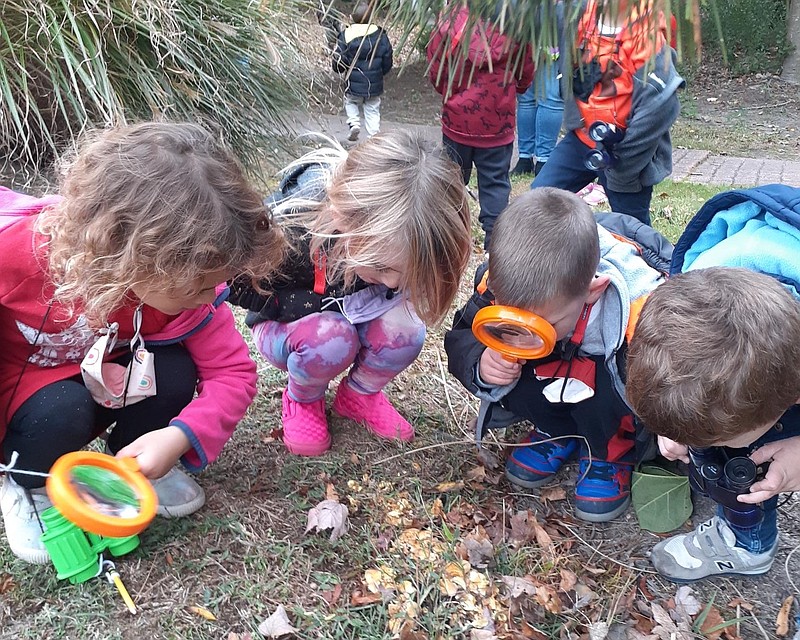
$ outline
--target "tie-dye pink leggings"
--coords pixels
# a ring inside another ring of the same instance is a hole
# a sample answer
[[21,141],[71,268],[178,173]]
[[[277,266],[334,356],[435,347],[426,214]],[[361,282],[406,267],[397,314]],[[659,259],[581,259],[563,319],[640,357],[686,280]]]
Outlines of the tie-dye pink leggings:
[[312,402],[323,397],[329,382],[352,365],[347,379],[355,390],[367,394],[379,392],[386,384],[414,361],[420,353],[426,334],[426,327],[418,317],[401,304],[375,319],[361,324],[353,325],[342,315],[336,312],[315,313],[292,322],[285,323],[270,321],[258,324],[252,329],[259,352],[274,366],[288,372],[288,393],[295,400],[302,403]]

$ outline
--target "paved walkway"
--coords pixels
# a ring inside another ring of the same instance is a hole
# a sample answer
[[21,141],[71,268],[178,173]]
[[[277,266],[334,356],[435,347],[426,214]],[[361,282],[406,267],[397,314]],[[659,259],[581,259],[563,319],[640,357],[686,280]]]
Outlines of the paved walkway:
[[[756,159],[732,156],[714,155],[705,150],[675,149],[673,153],[673,172],[670,178],[675,181],[684,181],[693,183],[742,187],[776,183],[800,187],[800,160]],[[311,120],[306,116],[295,119],[298,131],[320,131],[344,141],[348,130],[344,115],[320,115]],[[393,122],[384,120],[381,125],[383,129],[404,128],[423,131],[431,139],[439,140],[441,136],[441,128],[434,126]]]

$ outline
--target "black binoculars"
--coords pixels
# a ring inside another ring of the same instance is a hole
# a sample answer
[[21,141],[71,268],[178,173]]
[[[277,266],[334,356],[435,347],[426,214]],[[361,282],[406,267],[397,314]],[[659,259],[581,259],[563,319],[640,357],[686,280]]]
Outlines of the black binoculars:
[[616,160],[613,150],[615,144],[621,141],[625,135],[625,129],[618,127],[614,124],[601,121],[596,121],[588,128],[588,135],[596,144],[595,148],[589,151],[584,159],[584,163],[587,168],[593,171],[598,171],[612,166]]
[[763,478],[767,465],[757,466],[749,457],[739,456],[728,458],[724,449],[720,447],[709,447],[701,448],[689,447],[689,455],[691,463],[689,477],[690,485],[694,491],[711,498],[722,506],[725,517],[731,524],[745,528],[760,524],[764,514],[762,505],[741,503],[737,500],[738,496],[747,493],[754,482]]

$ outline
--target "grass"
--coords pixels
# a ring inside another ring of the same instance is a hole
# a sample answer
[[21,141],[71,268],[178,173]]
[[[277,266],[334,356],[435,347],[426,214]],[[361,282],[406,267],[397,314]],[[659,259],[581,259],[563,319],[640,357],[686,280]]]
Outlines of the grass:
[[[631,621],[632,612],[642,617],[649,597],[664,603],[676,590],[652,574],[645,554],[658,538],[639,530],[632,513],[612,524],[599,526],[575,521],[568,496],[575,477],[572,465],[558,477],[565,495],[546,498],[544,492],[515,493],[502,477],[502,468],[482,467],[470,442],[477,402],[444,373],[443,328],[433,329],[420,358],[389,385],[388,394],[415,426],[419,435],[412,446],[378,441],[350,422],[331,415],[333,449],[318,460],[288,456],[273,434],[280,422],[280,395],[285,376],[260,360],[259,396],[218,461],[200,476],[209,501],[199,513],[180,520],[157,520],[143,534],[140,548],[115,562],[140,612],[131,617],[113,587],[99,578],[77,586],[57,581],[50,566],[35,567],[16,560],[4,545],[0,546],[0,638],[206,640],[259,638],[258,625],[282,603],[302,639],[349,640],[482,638],[488,616],[500,638],[574,638],[598,621]],[[655,225],[674,241],[689,216],[718,189],[697,185],[665,182],[655,190],[653,205]],[[304,534],[307,512],[333,488],[350,512],[350,532],[334,543],[323,533]],[[726,581],[705,587],[705,602],[713,591],[724,619],[736,618],[722,590],[735,585],[761,614],[773,618],[779,599],[759,596],[759,582]],[[513,598],[502,577],[525,578],[528,592]],[[385,599],[370,592],[370,577],[383,571]],[[471,294],[471,270],[464,278],[457,305]],[[497,457],[503,453],[492,433],[485,448]],[[189,609],[200,606],[217,618],[209,621]],[[755,627],[744,621],[743,637],[754,637]],[[483,256],[476,239],[472,270]],[[514,181],[515,193],[528,188],[528,181]],[[513,627],[520,636],[502,632]]]

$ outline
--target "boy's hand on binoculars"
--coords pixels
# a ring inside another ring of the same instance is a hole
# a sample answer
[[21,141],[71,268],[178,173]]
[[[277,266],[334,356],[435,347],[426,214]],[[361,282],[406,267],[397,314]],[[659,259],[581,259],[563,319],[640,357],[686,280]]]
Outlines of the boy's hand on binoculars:
[[737,496],[740,502],[753,504],[762,502],[779,493],[800,490],[800,465],[796,464],[800,456],[800,437],[795,437],[766,444],[753,452],[749,457],[758,465],[771,460],[769,468],[764,478],[751,486],[750,493]]
[[126,457],[136,458],[141,473],[150,479],[156,479],[162,477],[174,466],[177,461],[191,446],[187,437],[178,427],[169,426],[142,435],[127,446],[118,451],[115,457],[119,458]]
[[688,454],[688,446],[679,443],[663,436],[658,435],[657,440],[658,446],[661,453],[667,460],[680,460],[688,464],[690,461]]
[[488,384],[502,386],[513,383],[520,377],[522,365],[526,362],[523,360],[515,360],[511,361],[506,359],[499,353],[489,348],[484,350],[479,363],[479,371],[480,379]]

